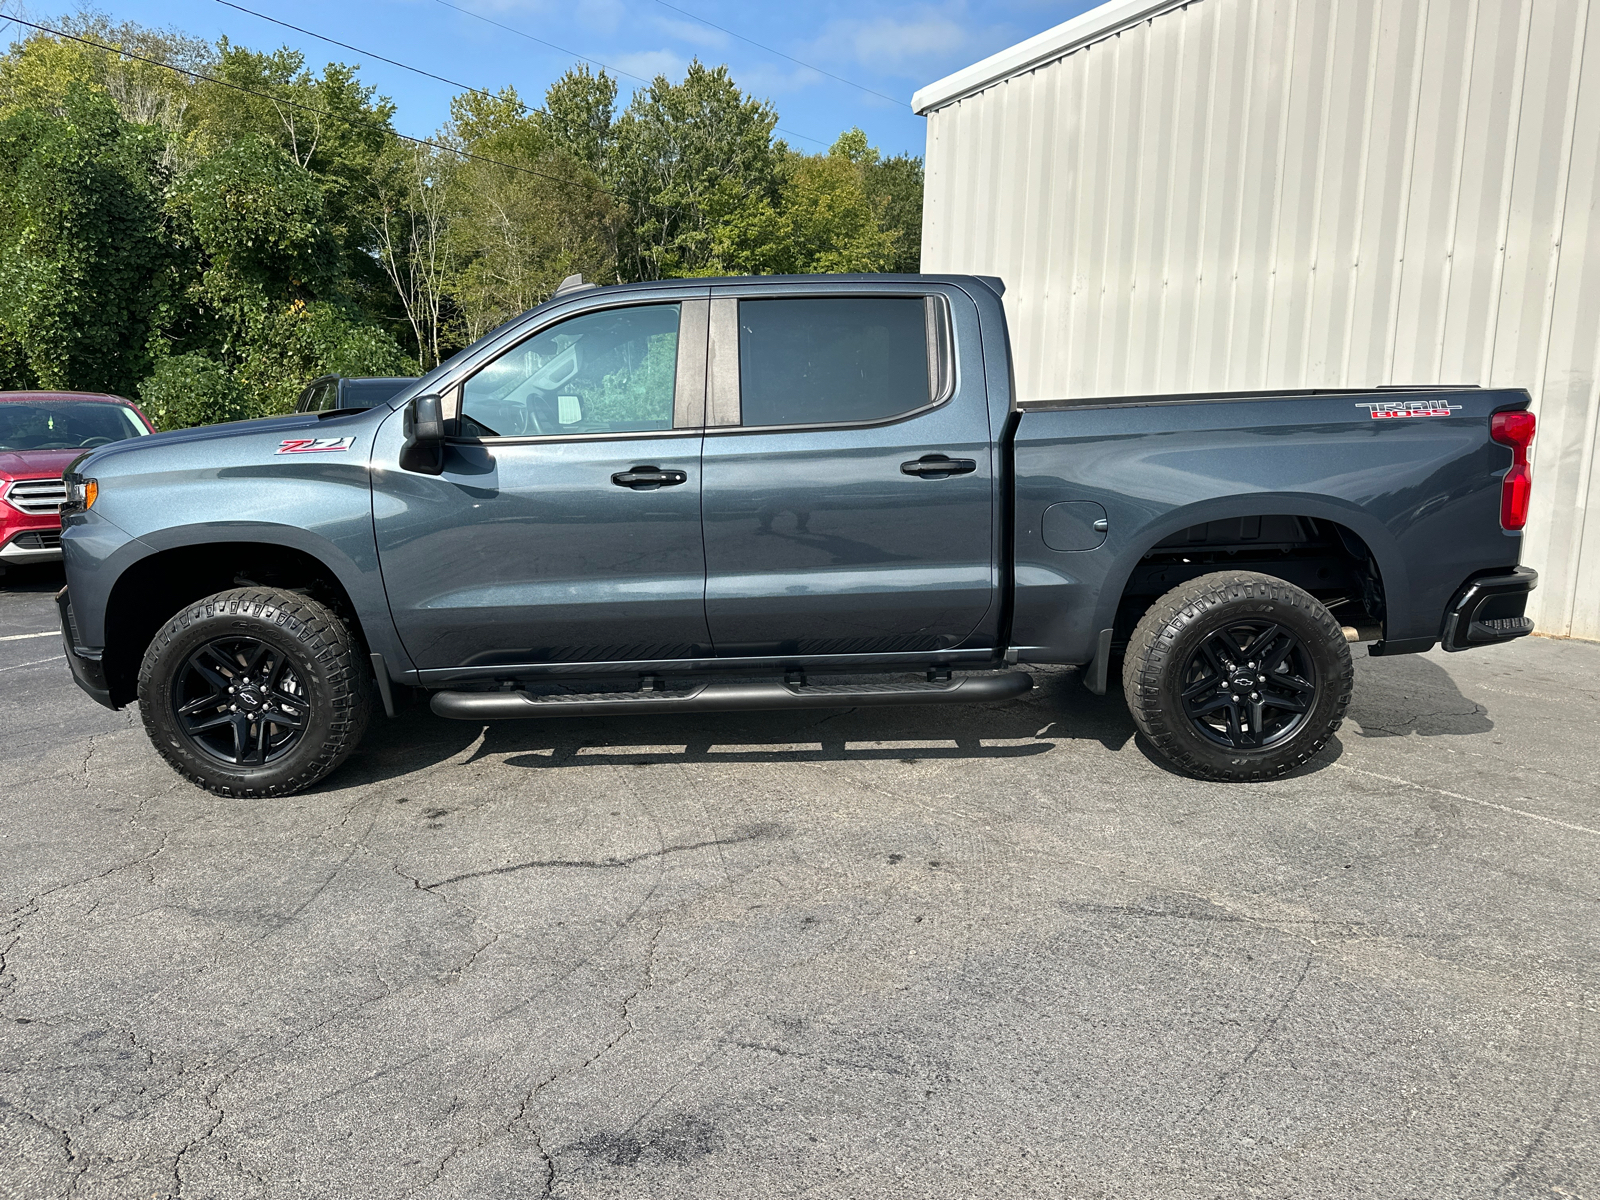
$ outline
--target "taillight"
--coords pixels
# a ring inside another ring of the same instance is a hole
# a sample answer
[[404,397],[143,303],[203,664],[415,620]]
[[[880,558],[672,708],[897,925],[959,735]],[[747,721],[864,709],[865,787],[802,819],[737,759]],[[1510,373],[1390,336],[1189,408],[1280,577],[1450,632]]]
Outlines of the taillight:
[[1535,416],[1529,411],[1505,411],[1493,414],[1490,429],[1492,440],[1511,447],[1514,455],[1513,464],[1502,479],[1501,524],[1505,530],[1522,530],[1527,521],[1531,491],[1531,469],[1527,453],[1535,433]]

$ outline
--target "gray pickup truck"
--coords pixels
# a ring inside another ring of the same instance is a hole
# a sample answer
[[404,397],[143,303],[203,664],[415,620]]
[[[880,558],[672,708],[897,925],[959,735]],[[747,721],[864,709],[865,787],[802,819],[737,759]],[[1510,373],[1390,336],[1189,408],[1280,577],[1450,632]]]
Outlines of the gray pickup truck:
[[1032,401],[1015,397],[1000,281],[970,276],[812,276],[569,286],[370,410],[310,413],[162,434],[97,448],[68,469],[63,542],[68,583],[58,601],[73,676],[102,705],[138,704],[155,747],[182,774],[221,795],[286,795],[320,780],[353,750],[373,712],[428,692],[433,713],[461,720],[1006,700],[1032,688],[1025,664],[1075,664],[1091,691],[1104,692],[1115,664],[1139,731],[1178,770],[1221,781],[1275,778],[1315,756],[1338,727],[1353,688],[1352,641],[1379,655],[1500,643],[1532,631],[1523,609],[1536,574],[1518,565],[1528,497],[1529,395],[1517,389],[1325,390]]

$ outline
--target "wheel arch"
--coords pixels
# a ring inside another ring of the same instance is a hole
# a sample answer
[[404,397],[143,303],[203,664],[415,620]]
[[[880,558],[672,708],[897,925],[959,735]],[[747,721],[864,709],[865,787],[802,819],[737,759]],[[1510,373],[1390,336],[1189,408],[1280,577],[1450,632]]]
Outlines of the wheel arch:
[[[1281,571],[1288,559],[1280,551],[1263,552],[1259,548],[1267,539],[1239,536],[1231,539],[1218,527],[1275,520],[1313,522],[1312,546],[1319,532],[1336,544],[1347,562],[1369,562],[1379,611],[1367,615],[1380,622],[1393,605],[1405,603],[1410,589],[1403,556],[1387,527],[1360,507],[1333,499],[1289,493],[1218,497],[1168,510],[1142,528],[1109,569],[1096,606],[1095,629],[1115,628],[1119,642],[1157,596],[1190,578],[1220,570],[1250,570],[1304,584]],[[1151,593],[1140,570],[1175,538],[1198,529],[1208,529],[1209,536],[1193,541],[1197,557],[1213,561],[1197,561],[1187,569],[1170,572],[1167,587]]]
[[[349,628],[364,651],[372,645],[374,632],[385,649],[389,648],[381,630],[367,629],[355,598],[362,592],[358,571],[337,569],[337,554],[317,553],[291,540],[219,540],[213,536],[192,540],[175,539],[126,565],[109,588],[104,611],[104,666],[113,704],[122,705],[136,700],[139,665],[145,650],[161,625],[187,604],[217,592],[244,585],[275,586],[310,596],[331,609]],[[355,587],[351,587],[351,574],[359,577]]]

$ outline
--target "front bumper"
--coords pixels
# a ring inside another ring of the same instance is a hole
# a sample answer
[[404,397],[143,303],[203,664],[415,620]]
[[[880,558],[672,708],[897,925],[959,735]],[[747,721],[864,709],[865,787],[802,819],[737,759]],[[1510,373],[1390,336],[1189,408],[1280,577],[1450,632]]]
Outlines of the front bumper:
[[65,656],[74,681],[94,700],[105,707],[114,709],[120,706],[113,703],[99,651],[80,646],[67,588],[63,587],[57,594],[56,601],[61,621]]
[[62,560],[60,527],[44,528],[22,530],[0,547],[0,565],[20,565],[30,563]]
[[1534,622],[1524,614],[1527,597],[1537,585],[1538,573],[1529,567],[1518,567],[1508,574],[1480,577],[1468,581],[1453,599],[1446,613],[1441,642],[1445,651],[1459,651],[1513,640],[1533,632]]

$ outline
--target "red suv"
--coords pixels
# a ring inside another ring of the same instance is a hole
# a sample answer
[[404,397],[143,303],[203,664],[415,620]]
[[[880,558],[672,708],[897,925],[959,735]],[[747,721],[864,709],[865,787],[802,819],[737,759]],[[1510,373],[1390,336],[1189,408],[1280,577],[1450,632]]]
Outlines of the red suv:
[[66,495],[61,475],[69,464],[89,450],[107,443],[156,432],[151,423],[133,402],[111,395],[69,392],[0,392],[0,573],[6,566],[61,559],[59,508]]

